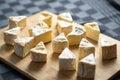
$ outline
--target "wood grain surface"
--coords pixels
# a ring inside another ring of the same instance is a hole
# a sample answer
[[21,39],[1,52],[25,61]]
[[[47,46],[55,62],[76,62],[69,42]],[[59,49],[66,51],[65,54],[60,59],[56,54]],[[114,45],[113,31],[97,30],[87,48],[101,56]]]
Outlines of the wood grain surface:
[[[45,63],[36,63],[31,61],[30,54],[28,55],[24,58],[20,58],[14,54],[13,46],[8,45],[4,43],[3,37],[3,31],[7,30],[9,28],[7,27],[6,27],[0,30],[0,60],[4,62],[15,69],[23,74],[33,80],[37,79],[38,80],[79,80],[84,80],[77,77],[77,70],[75,71],[59,71],[59,69],[58,58],[59,54],[54,54],[52,51],[51,42],[45,44],[46,48],[47,48],[48,52],[47,62]],[[120,70],[120,41],[118,41],[105,35],[101,34],[100,33],[100,38],[106,39],[110,41],[118,43],[117,44],[117,57],[118,58],[107,61],[102,61],[101,56],[101,54],[99,48],[99,42],[97,43],[89,39],[88,40],[93,43],[96,47],[95,60],[96,58],[96,65],[95,80],[107,80],[112,78],[110,77],[114,75],[114,74]],[[29,17],[27,20],[28,23],[27,24],[28,26],[21,32],[20,37],[22,37],[29,36],[28,32],[28,28],[29,28],[38,22],[39,18],[38,18],[41,13],[38,13],[34,15]],[[53,34],[53,38],[57,35],[58,35],[55,27],[56,25],[56,15],[49,13],[53,15],[54,19],[52,24]],[[78,46],[73,46],[69,48],[76,56],[77,58],[78,56]],[[77,60],[78,62],[78,57]]]

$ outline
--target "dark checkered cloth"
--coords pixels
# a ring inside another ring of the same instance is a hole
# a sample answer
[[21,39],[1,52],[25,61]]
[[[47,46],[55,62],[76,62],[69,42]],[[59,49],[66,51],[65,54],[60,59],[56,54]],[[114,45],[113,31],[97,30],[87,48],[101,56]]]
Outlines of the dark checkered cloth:
[[[101,33],[105,34],[114,38],[120,40],[120,12],[118,11],[114,8],[108,3],[107,4],[106,0],[0,0],[0,27],[1,29],[7,25],[8,25],[8,20],[9,16],[24,15],[30,16],[41,11],[46,10],[47,10],[56,14],[58,14],[64,12],[70,12],[72,15],[74,21],[80,24],[83,24],[87,22],[91,22],[95,21],[98,22],[100,27]],[[16,71],[10,68],[4,64],[5,63],[0,62],[0,80],[28,80],[28,78],[27,78]]]

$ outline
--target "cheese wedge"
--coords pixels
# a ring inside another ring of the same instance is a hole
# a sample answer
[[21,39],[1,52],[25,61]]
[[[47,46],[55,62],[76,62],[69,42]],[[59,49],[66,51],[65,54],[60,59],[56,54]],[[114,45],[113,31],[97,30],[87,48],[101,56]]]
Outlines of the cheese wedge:
[[54,53],[60,53],[67,47],[69,47],[69,44],[67,39],[64,34],[65,33],[60,33],[59,35],[52,40],[52,48]]
[[72,23],[65,22],[60,20],[58,20],[57,27],[58,33],[62,33],[62,32],[66,35],[70,33],[71,32],[73,28]]
[[93,54],[89,54],[89,55],[78,62],[78,76],[82,78],[92,78],[92,80],[94,79],[95,74],[96,64],[95,59]]
[[22,29],[27,26],[27,16],[10,16],[9,19],[9,29],[17,27],[20,27]]
[[84,24],[84,26],[86,30],[86,36],[94,40],[94,41],[98,41],[99,39],[100,30],[98,24],[95,22],[90,22],[92,23],[88,23]]
[[15,54],[20,57],[22,58],[26,56],[29,52],[31,48],[35,46],[34,39],[33,37],[27,37],[23,38],[15,39],[14,48]]
[[67,48],[65,48],[59,56],[59,70],[76,70],[76,58],[74,54]]
[[6,31],[4,31],[4,40],[6,44],[8,44],[13,45],[14,43],[14,39],[15,39],[19,38],[20,28],[18,27],[14,28],[13,28]]
[[102,39],[101,42],[101,48],[102,58],[103,60],[107,60],[112,59],[117,57],[117,44],[114,42],[109,41],[105,40]]
[[80,43],[79,48],[79,59],[81,59],[85,57],[91,53],[94,53],[95,55],[95,46],[87,40],[84,38],[83,38]]
[[71,14],[68,12],[64,12],[66,13],[62,13],[58,15],[58,20],[61,20],[69,22],[73,22],[73,20]]
[[45,42],[43,43],[50,42],[52,39],[52,30],[50,29],[39,29],[35,28],[31,31],[33,32],[29,34],[33,34],[31,35],[34,36],[35,43],[37,44],[41,41]]
[[43,42],[42,41],[40,42],[35,46],[37,47],[35,47],[30,50],[31,56],[32,61],[37,62],[46,62],[47,60],[47,50]]
[[43,20],[50,28],[52,25],[52,15],[47,12],[42,12],[39,18],[41,20]]
[[33,36],[33,31],[37,29],[49,29],[48,25],[44,22],[42,20],[40,21],[39,22],[39,23],[31,27],[30,26],[29,32],[30,36]]
[[86,34],[86,32],[83,26],[81,25],[74,25],[73,31],[68,34],[67,36],[68,42],[69,40],[69,45],[79,45],[79,44],[83,37],[84,38]]

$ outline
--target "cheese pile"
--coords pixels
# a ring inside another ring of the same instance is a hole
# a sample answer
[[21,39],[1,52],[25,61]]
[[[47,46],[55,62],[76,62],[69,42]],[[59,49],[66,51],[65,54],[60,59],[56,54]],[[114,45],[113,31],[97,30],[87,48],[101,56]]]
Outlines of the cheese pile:
[[[27,17],[25,16],[13,16],[9,17],[9,30],[5,31],[4,32],[4,40],[6,44],[13,45],[14,47],[15,54],[20,57],[23,58],[29,54],[30,52],[32,61],[37,62],[47,62],[47,54],[49,53],[46,48],[44,43],[51,42],[52,44],[52,48],[53,54],[59,54],[59,58],[58,56],[59,62],[59,70],[77,70],[76,68],[78,68],[78,75],[80,77],[90,78],[94,78],[96,66],[95,55],[95,46],[90,42],[86,39],[89,38],[99,43],[100,41],[100,48],[102,55],[102,59],[104,60],[108,60],[117,57],[117,45],[116,43],[112,43],[106,40],[99,40],[100,35],[100,31],[99,26],[96,22],[86,23],[84,25],[80,25],[74,22],[70,13],[68,12],[62,13],[57,16],[57,19],[56,30],[58,33],[58,34],[54,39],[52,34],[53,32],[52,26],[54,17],[53,14],[52,14],[48,12],[42,12],[40,16],[39,17],[39,22],[33,26],[30,27],[28,31],[30,36],[21,38],[20,39],[19,35],[26,26],[27,28]],[[78,57],[79,61],[77,61],[77,56],[68,48],[72,46],[78,46],[79,50],[78,54],[80,55]],[[76,67],[77,65],[78,62],[78,67]]]

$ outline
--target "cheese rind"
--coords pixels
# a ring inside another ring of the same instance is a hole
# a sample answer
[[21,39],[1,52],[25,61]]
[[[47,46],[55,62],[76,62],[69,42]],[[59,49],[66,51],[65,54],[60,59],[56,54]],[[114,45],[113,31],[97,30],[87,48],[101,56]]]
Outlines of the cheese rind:
[[69,43],[67,39],[64,34],[65,33],[60,33],[59,35],[52,40],[52,48],[54,53],[60,53],[65,49],[63,48],[69,47]]
[[58,33],[62,33],[62,32],[66,35],[70,33],[71,32],[73,28],[72,23],[65,22],[60,20],[58,20],[57,27]]
[[41,20],[43,20],[50,28],[52,25],[52,15],[47,12],[42,12],[39,18]]
[[34,37],[35,41],[36,45],[37,44],[41,41],[45,42],[43,43],[50,42],[52,39],[52,30],[50,29],[43,29],[33,28],[32,31],[32,33],[29,33]]
[[79,61],[78,66],[78,76],[82,78],[94,78],[95,74],[96,64],[95,59],[93,54],[94,53],[90,54],[86,57]]
[[79,59],[81,59],[85,57],[91,53],[93,53],[95,56],[95,46],[87,40],[84,38],[83,38],[80,43],[79,48]]
[[99,39],[100,30],[98,24],[95,22],[90,22],[92,23],[88,23],[84,24],[84,26],[86,30],[86,36],[94,40],[94,41],[98,41]]
[[41,20],[37,23],[37,24],[31,27],[30,26],[29,32],[30,36],[33,36],[33,32],[34,30],[45,29],[49,29],[48,25],[44,22]]
[[27,37],[23,38],[15,39],[14,48],[15,54],[20,57],[22,58],[26,56],[29,52],[31,48],[35,46],[34,39],[33,37]]
[[17,27],[20,27],[22,29],[27,26],[27,16],[10,16],[9,19],[9,29]]
[[71,14],[68,12],[64,12],[66,13],[62,13],[58,15],[58,20],[62,20],[68,22],[73,22],[73,20]]
[[101,48],[102,58],[103,60],[107,60],[112,59],[117,57],[117,44],[116,43],[105,40],[101,40]]
[[37,62],[46,62],[47,60],[47,50],[43,42],[42,41],[38,43],[35,47],[30,50],[31,56],[32,61]]
[[59,56],[59,70],[76,70],[76,58],[74,54],[67,48],[65,48]]
[[81,25],[73,25],[73,31],[68,34],[67,36],[68,42],[69,40],[69,45],[79,45],[79,44],[83,37],[84,38],[86,34],[86,32],[83,26]]
[[4,31],[4,40],[6,44],[14,45],[14,39],[15,39],[19,38],[20,28],[18,27],[14,28],[13,28],[6,31]]

